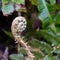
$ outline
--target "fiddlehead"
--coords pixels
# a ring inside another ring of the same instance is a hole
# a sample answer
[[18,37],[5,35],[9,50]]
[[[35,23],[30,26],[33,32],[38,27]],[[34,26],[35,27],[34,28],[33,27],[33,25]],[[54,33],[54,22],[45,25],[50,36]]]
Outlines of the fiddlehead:
[[27,23],[25,18],[21,16],[17,17],[13,20],[11,28],[12,32],[13,35],[15,39],[18,43],[19,44],[21,44],[25,49],[29,58],[28,60],[30,60],[34,58],[33,54],[31,53],[29,48],[22,38],[21,37],[21,32],[25,30],[26,28]]

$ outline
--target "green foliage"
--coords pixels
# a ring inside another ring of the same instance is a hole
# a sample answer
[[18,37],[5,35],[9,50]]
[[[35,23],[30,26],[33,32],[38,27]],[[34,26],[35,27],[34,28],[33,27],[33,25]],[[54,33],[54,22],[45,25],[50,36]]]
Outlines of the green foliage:
[[47,31],[48,30],[42,30],[38,32],[38,33],[42,34],[47,41],[52,43],[53,44],[59,45],[60,43],[59,37],[58,39],[57,36],[53,34],[52,33]]
[[33,52],[36,57],[35,56],[34,60],[39,60],[37,59],[43,58],[42,54],[38,52]]
[[30,0],[33,5],[38,5],[38,1],[34,0]]
[[11,60],[23,60],[23,55],[21,54],[14,54],[10,55]]
[[54,51],[55,53],[60,54],[60,48],[58,48],[58,49]]
[[60,26],[60,10],[55,16],[54,21],[55,19],[55,24],[59,24]]
[[7,15],[13,12],[14,10],[14,8],[13,3],[9,3],[8,5],[4,5],[3,3],[2,10],[4,15]]
[[54,56],[50,55],[49,56],[44,58],[44,60],[56,60],[56,58]]
[[13,0],[11,1],[17,4],[25,4],[25,0]]
[[3,5],[4,4],[6,4],[12,1],[10,0],[2,0]]
[[13,36],[11,32],[9,31],[3,30],[4,33],[8,36],[13,39]]
[[54,5],[56,2],[56,0],[50,0],[51,5]]
[[[38,12],[37,16],[38,15],[37,19],[38,17],[42,22],[42,29],[41,30],[37,30],[33,29],[32,23],[33,25],[32,21],[33,23],[33,19],[28,18],[27,14],[28,15],[31,15],[33,13],[30,14],[26,12],[27,13],[26,18],[27,16],[27,23],[28,21],[27,25],[28,25],[27,29],[28,31],[25,36],[28,41],[28,45],[32,46],[32,48],[31,52],[35,55],[35,59],[33,60],[40,60],[38,59],[47,60],[60,60],[59,56],[60,57],[60,4],[58,5],[57,3],[56,5],[56,0],[52,0],[48,1],[51,3],[49,3],[45,0],[28,0],[30,1],[32,5],[31,6],[33,6],[33,5],[37,7]],[[8,0],[3,0],[2,3],[3,1],[2,12],[5,14],[9,14],[14,11],[13,5],[16,3],[17,4],[23,4],[24,6],[25,2],[24,1],[26,0],[18,0],[20,1],[16,0],[10,0],[12,1]],[[26,53],[22,47],[20,52],[22,53],[18,54],[12,55],[9,57],[13,60],[21,60],[19,59],[23,60],[24,57]],[[3,31],[9,36],[11,37],[9,38],[13,38],[11,34],[11,32]],[[17,6],[16,11],[21,11],[19,10],[23,7],[20,6]],[[32,41],[31,41],[27,38],[33,38]],[[33,50],[34,48],[38,50],[40,51],[35,51]],[[9,4],[5,5],[7,3]],[[26,8],[28,9],[27,6]],[[11,2],[9,3],[7,2]],[[30,5],[29,7],[30,9]],[[31,12],[30,10],[29,12]]]
[[8,15],[9,15],[15,11],[16,9],[16,11],[20,11],[22,8],[20,4],[25,5],[25,0],[2,0],[2,11],[5,16]]

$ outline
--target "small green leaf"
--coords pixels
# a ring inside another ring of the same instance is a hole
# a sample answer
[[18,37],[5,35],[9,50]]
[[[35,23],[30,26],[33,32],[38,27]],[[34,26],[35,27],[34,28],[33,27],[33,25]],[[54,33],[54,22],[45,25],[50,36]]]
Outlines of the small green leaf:
[[23,55],[27,55],[25,49],[22,47],[20,47],[20,51]]
[[56,2],[56,0],[50,0],[51,5],[54,5]]
[[57,31],[56,28],[54,23],[53,22],[50,26],[50,28],[56,35]]
[[59,48],[55,50],[54,53],[60,54],[60,48]]
[[30,42],[29,43],[30,45],[36,48],[39,48],[40,46],[40,42],[39,41],[34,39],[35,40],[33,40]]
[[50,55],[46,57],[42,60],[56,60],[56,58],[54,56]]
[[[41,50],[46,54],[52,51],[52,50],[51,46],[47,43],[45,42],[41,42],[40,40],[40,50]],[[42,47],[43,47],[43,48],[42,49]]]
[[33,52],[33,53],[35,56],[34,60],[38,60],[43,57],[41,53],[37,52]]
[[14,4],[12,3],[10,3],[6,5],[4,3],[2,6],[2,11],[4,15],[8,15],[12,13],[13,13],[14,9]]
[[39,15],[39,19],[44,20],[48,17],[48,14],[46,9],[44,8],[40,14]]
[[23,56],[24,57],[21,53],[19,54],[14,54],[10,55],[10,59],[15,60],[23,60]]

